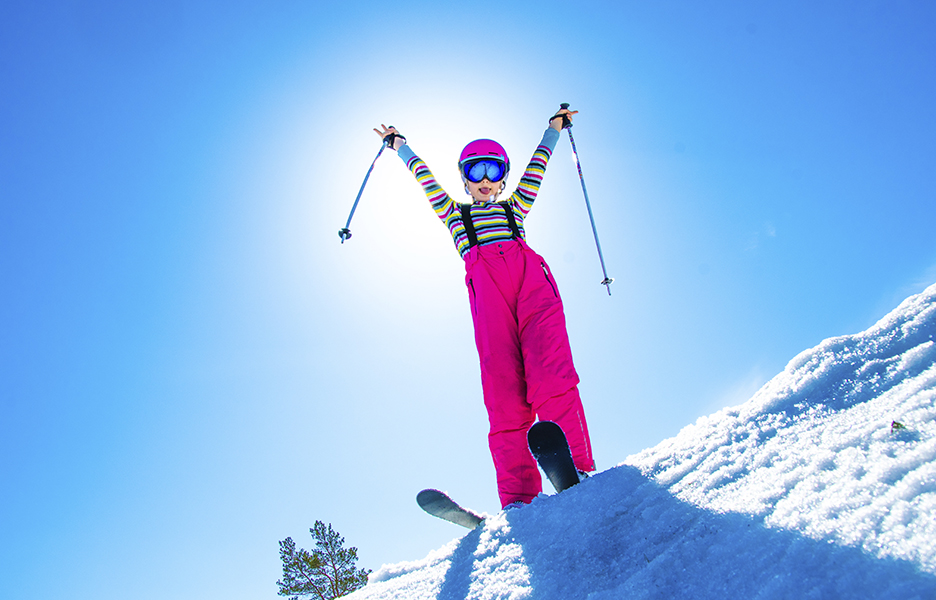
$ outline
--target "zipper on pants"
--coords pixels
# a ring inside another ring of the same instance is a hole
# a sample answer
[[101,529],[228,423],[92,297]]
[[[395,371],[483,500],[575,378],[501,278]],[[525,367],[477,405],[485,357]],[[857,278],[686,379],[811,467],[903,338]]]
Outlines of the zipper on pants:
[[541,262],[541,266],[546,277],[546,279],[554,293],[557,298],[559,297],[556,287],[553,282],[549,271],[547,266],[545,262]]

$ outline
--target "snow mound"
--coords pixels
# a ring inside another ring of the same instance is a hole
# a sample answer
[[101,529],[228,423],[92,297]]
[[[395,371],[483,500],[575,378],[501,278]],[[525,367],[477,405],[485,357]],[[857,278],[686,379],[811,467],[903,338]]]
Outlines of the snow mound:
[[796,357],[746,403],[703,418],[669,439],[557,496],[540,495],[529,507],[489,517],[482,526],[417,562],[384,566],[350,599],[571,599],[606,600],[622,598],[936,598],[936,343],[936,285],[909,299],[862,334],[832,338]]

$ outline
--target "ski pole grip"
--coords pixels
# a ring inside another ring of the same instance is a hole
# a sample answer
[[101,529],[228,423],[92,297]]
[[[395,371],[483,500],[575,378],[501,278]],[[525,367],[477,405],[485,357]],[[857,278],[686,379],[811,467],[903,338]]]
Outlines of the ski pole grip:
[[[567,115],[561,115],[563,122],[562,129],[566,129],[572,127],[571,121]],[[560,103],[560,110],[568,110],[570,103]]]
[[[396,133],[389,133],[383,140],[386,145],[392,149],[394,149],[394,145],[396,138],[402,139],[404,144],[407,142],[406,138],[402,134]],[[392,124],[389,129],[393,129]]]

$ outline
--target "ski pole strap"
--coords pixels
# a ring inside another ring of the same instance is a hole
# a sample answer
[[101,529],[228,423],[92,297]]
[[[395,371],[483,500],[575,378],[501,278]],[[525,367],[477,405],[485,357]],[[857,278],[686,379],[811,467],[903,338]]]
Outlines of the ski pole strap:
[[389,147],[392,149],[396,138],[402,139],[405,145],[407,141],[404,135],[396,133],[391,133],[386,136],[384,140]]
[[[567,114],[558,114],[558,113],[548,120],[550,123],[554,120],[558,118],[562,118],[563,120],[562,129],[567,129],[572,127],[572,123],[570,119]],[[560,106],[560,110],[568,110],[569,106],[569,103],[562,103]]]

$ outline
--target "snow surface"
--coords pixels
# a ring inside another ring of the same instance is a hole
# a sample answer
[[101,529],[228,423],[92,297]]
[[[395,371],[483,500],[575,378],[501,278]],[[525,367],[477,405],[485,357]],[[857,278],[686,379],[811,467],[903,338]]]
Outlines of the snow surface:
[[483,525],[418,561],[382,566],[351,599],[553,599],[686,598],[717,599],[936,598],[936,344],[936,287],[910,298],[864,333],[829,339],[797,356],[747,402],[703,418],[656,446],[627,458],[621,465],[596,475],[560,495],[540,495],[530,506],[488,517]]

